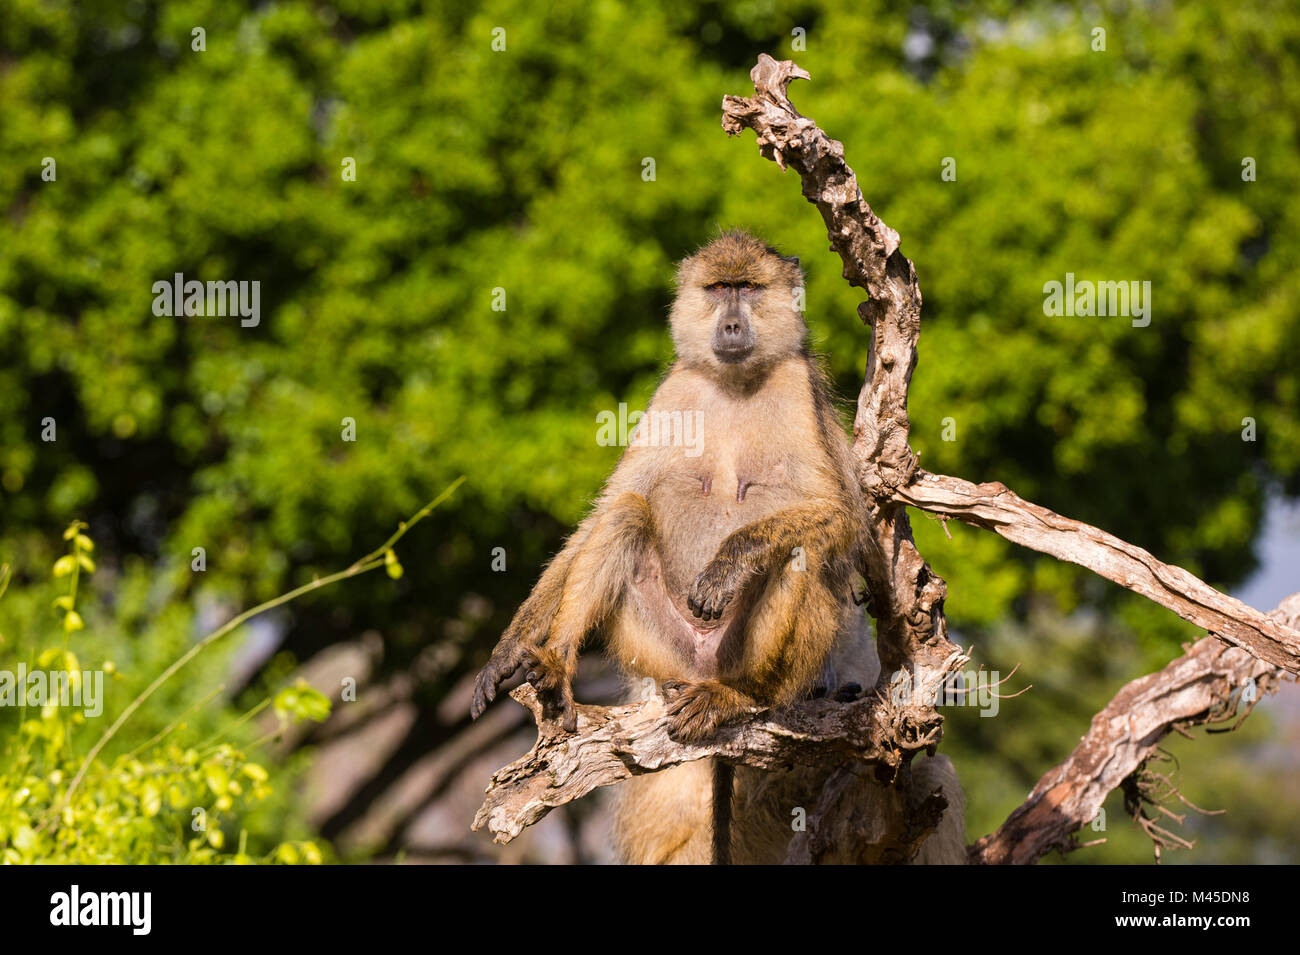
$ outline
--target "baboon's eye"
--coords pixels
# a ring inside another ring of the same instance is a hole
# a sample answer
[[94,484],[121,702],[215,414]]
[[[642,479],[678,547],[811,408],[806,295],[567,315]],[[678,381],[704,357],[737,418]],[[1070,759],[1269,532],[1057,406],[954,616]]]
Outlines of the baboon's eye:
[[756,283],[746,281],[738,284],[740,288],[746,290],[753,290],[759,287]]
[[722,282],[716,282],[705,286],[706,290],[715,291],[724,289],[728,287],[728,283]]

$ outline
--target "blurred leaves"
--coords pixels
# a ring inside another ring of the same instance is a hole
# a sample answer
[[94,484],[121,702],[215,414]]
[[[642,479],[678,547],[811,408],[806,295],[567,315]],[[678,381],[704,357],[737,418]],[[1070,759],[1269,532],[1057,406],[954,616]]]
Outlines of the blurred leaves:
[[[192,688],[159,694],[116,742],[113,755],[91,760],[80,777],[84,751],[112,715],[161,668],[156,659],[184,639],[190,621],[173,613],[139,634],[129,632],[96,595],[81,594],[109,623],[88,632],[74,607],[75,591],[49,602],[49,588],[63,583],[34,580],[9,589],[0,603],[0,631],[15,638],[0,648],[0,862],[72,864],[198,864],[240,862],[322,863],[323,851],[309,840],[283,841],[285,831],[307,834],[304,824],[289,810],[285,788],[298,773],[294,767],[277,768],[274,778],[237,743],[216,737],[201,745],[197,733],[225,720],[224,706],[191,705]],[[288,718],[322,720],[329,713],[329,700],[308,686],[294,686],[277,693],[274,706]],[[64,614],[63,627],[76,648],[41,645],[52,634],[48,607]],[[139,591],[125,581],[113,603],[126,620]],[[80,553],[94,548],[76,523],[65,539]],[[211,674],[217,655],[195,666],[196,683]],[[224,853],[226,828],[240,837],[238,854]],[[106,654],[133,659],[132,670],[123,673]],[[83,665],[78,653],[100,662]],[[248,854],[249,845],[259,847],[260,857]]]
[[[855,389],[867,348],[852,294],[822,247],[821,227],[783,178],[717,130],[719,94],[747,90],[746,67],[761,48],[788,55],[791,25],[810,31],[795,99],[844,142],[869,199],[902,234],[926,292],[926,329],[911,401],[914,441],[930,468],[1010,483],[1026,496],[1114,531],[1219,582],[1242,578],[1269,484],[1299,489],[1297,276],[1296,181],[1297,14],[1282,3],[1098,9],[1085,16],[1027,4],[981,19],[950,3],[915,6],[909,20],[883,6],[799,5],[787,20],[766,5],[689,7],[670,15],[619,3],[561,10],[508,1],[468,8],[330,8],[313,3],[137,2],[117,11],[27,0],[11,5],[0,38],[25,54],[0,71],[5,178],[0,197],[13,227],[0,235],[0,356],[0,466],[8,535],[83,509],[117,550],[187,558],[196,543],[215,555],[208,582],[259,598],[276,591],[293,564],[307,575],[343,556],[360,527],[395,518],[457,472],[472,475],[454,553],[422,554],[474,590],[488,546],[503,543],[536,564],[591,498],[615,456],[592,439],[596,411],[646,399],[669,352],[663,323],[672,263],[721,224],[751,226],[805,259],[812,326],[845,392]],[[1065,274],[1153,283],[1153,325],[1043,315],[1042,285]],[[254,329],[220,317],[154,317],[151,284],[174,275],[262,282],[265,319]],[[1018,555],[974,541],[953,546],[973,589],[950,608],[956,620],[989,621],[1008,611],[1016,588],[998,581]],[[920,67],[899,52],[920,27],[946,44]],[[1107,52],[1089,49],[1094,24],[1109,29]],[[39,440],[44,416],[58,420],[58,441]],[[1259,441],[1241,441],[1242,418],[1259,421]],[[40,180],[42,156],[58,160],[57,181]],[[1258,161],[1258,182],[1241,181],[1244,155]],[[190,50],[190,28],[203,25],[207,50]],[[340,440],[341,418],[356,419],[357,440]],[[507,51],[492,51],[493,27],[507,28]],[[939,178],[943,157],[956,159],[956,182]],[[656,159],[656,180],[641,180],[642,157]],[[345,156],[357,161],[357,182],[339,175]],[[939,440],[944,418],[956,421],[956,441]],[[506,290],[507,311],[492,311],[495,288]],[[496,597],[519,597],[523,576]]]

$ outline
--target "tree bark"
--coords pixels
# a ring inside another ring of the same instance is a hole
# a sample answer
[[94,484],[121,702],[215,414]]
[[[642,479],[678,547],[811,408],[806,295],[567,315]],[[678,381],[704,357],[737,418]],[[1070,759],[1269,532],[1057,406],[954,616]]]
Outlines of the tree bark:
[[[1234,719],[1243,704],[1246,710],[1237,721],[1243,720],[1263,693],[1273,694],[1282,679],[1294,679],[1285,671],[1212,637],[1203,638],[1162,670],[1128,683],[1092,721],[1091,727],[1069,758],[1042,777],[1025,803],[1014,811],[997,831],[978,840],[969,850],[971,862],[987,864],[1023,864],[1035,862],[1050,850],[1073,848],[1073,833],[1095,817],[1107,795],[1140,772],[1168,733]],[[1300,621],[1300,596],[1300,592],[1285,599],[1271,614],[1272,619],[1294,628]]]

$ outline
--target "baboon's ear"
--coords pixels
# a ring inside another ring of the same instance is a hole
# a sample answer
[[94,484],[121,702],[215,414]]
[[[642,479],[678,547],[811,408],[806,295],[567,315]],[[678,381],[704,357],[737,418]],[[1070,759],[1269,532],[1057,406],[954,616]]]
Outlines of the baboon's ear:
[[793,256],[780,256],[783,260],[792,264],[797,268],[801,267],[800,266],[800,261],[798,256],[791,255]]

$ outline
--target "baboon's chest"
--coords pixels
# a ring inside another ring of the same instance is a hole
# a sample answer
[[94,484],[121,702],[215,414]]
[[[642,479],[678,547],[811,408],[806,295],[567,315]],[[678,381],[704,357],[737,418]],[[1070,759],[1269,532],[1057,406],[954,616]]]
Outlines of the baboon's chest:
[[733,531],[807,499],[813,491],[811,478],[816,470],[775,433],[770,441],[755,440],[741,433],[720,433],[714,441],[705,443],[703,453],[694,458],[678,457],[669,473],[650,496],[651,509],[660,532],[661,550],[669,585],[681,588],[689,584],[716,552],[719,545]]
[[[666,584],[677,591],[689,586],[728,535],[742,527],[826,492],[828,465],[806,366],[793,361],[776,369],[758,390],[741,398],[704,385],[661,392],[652,403],[648,432],[661,458],[656,482],[647,495],[656,527]],[[662,440],[667,432],[674,440]]]
[[683,672],[699,677],[716,675],[727,654],[736,652],[736,640],[744,641],[749,620],[764,583],[750,580],[719,618],[706,622],[694,617],[687,603],[687,592],[730,534],[779,512],[833,494],[836,468],[825,444],[805,365],[791,362],[774,373],[765,387],[741,400],[701,387],[666,387],[652,402],[653,417],[644,435],[655,457],[654,480],[645,491],[654,527],[653,545],[645,554],[633,580],[630,633],[648,625],[658,641],[672,648],[672,659],[654,664],[645,650],[628,649],[625,665],[638,672],[662,671],[660,678]]
[[797,498],[802,466],[779,446],[743,445],[721,449],[713,455],[705,454],[695,467],[687,467],[680,479],[684,489],[693,492],[686,500],[688,508],[703,517],[709,517],[727,526],[740,526],[786,505]]

